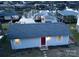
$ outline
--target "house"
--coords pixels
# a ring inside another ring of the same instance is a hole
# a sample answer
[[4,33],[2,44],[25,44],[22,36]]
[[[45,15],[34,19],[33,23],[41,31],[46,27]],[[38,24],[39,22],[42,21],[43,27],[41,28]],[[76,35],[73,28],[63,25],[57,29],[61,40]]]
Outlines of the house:
[[51,11],[47,10],[40,10],[38,13],[34,14],[34,18],[35,22],[38,22],[39,18],[41,18],[41,22],[48,22],[49,21],[53,23],[57,22],[57,18],[55,16]]
[[69,23],[67,24],[72,23],[77,23],[77,18],[76,17],[78,13],[78,11],[76,10],[66,8],[65,10],[59,11],[61,10],[57,11],[57,18],[61,20],[58,21],[60,22]]
[[18,24],[14,23],[16,24],[10,24],[8,28],[7,35],[8,39],[10,42],[11,48],[14,49],[19,49],[32,48],[39,47],[39,48],[43,46],[47,46],[45,47],[51,46],[66,45],[70,44],[69,40],[70,42],[69,34],[70,36],[70,33],[67,25],[63,23],[42,23],[28,24]]
[[44,4],[40,3],[42,4],[35,4],[35,8],[38,10],[49,10],[50,8],[49,4]]
[[[23,17],[16,23],[24,24],[37,23],[44,23],[48,22],[55,23],[57,22],[57,18],[50,12],[46,10],[42,10],[36,13],[33,13],[32,17],[26,17],[26,15],[21,16]],[[30,16],[32,15],[30,14],[29,14]]]
[[36,22],[32,19],[34,18],[27,18],[23,15],[19,21],[15,23],[26,24],[34,23]]
[[13,21],[13,22],[19,20],[20,16],[20,15],[13,11],[1,11],[0,14],[0,23],[3,23]]

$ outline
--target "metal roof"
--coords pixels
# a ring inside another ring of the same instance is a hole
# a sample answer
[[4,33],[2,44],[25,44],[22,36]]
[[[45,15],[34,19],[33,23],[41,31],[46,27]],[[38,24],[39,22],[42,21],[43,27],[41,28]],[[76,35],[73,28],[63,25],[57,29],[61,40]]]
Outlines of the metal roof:
[[1,13],[0,11],[0,16],[7,16],[18,15],[16,12],[12,12],[2,11]]
[[44,16],[45,18],[46,19],[57,20],[55,16],[56,15],[51,14],[53,13],[47,10],[43,10],[43,11],[36,13],[35,16]]
[[68,16],[71,15],[76,16],[78,13],[74,11],[66,10],[62,10],[64,11],[59,11],[57,12],[64,16]]
[[52,36],[63,35],[61,36],[69,35],[69,30],[67,25],[63,23],[40,23],[36,24],[10,24],[8,30],[7,34],[9,39],[22,38],[32,38],[37,37],[48,36]]

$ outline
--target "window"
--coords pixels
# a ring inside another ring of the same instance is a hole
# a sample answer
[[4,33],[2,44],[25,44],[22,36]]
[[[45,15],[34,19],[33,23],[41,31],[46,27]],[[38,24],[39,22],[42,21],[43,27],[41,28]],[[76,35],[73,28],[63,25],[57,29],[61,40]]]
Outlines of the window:
[[57,40],[61,40],[62,36],[57,36]]
[[51,39],[51,37],[49,35],[47,38],[46,36],[46,41],[52,40]]
[[20,39],[15,39],[15,42],[16,44],[20,44],[21,40],[20,42]]

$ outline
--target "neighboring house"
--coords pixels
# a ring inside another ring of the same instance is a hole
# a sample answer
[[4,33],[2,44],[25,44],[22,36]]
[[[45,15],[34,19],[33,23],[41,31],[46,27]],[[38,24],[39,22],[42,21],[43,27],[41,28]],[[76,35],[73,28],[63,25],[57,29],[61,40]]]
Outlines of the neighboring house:
[[55,16],[51,11],[47,10],[40,10],[38,13],[34,14],[34,19],[35,21],[39,19],[35,19],[39,16],[41,17],[41,22],[46,22],[51,21],[52,23],[56,23],[57,22],[57,18]]
[[21,11],[26,8],[26,5],[25,4],[21,4],[17,3],[12,6],[14,6],[16,11]]
[[20,16],[20,15],[15,12],[11,11],[1,11],[0,14],[0,23],[3,23],[13,21],[13,22],[19,20]]
[[23,15],[19,21],[15,23],[26,24],[34,23],[36,22],[32,19],[34,18],[27,18]]
[[[36,13],[31,17],[30,16],[29,18],[24,15],[22,17],[17,23],[24,24],[37,23],[44,23],[48,22],[55,23],[57,22],[57,18],[53,15],[52,14],[51,12],[44,10],[46,11],[42,10]],[[31,14],[29,15],[31,16]]]
[[58,19],[61,19],[59,20],[60,22],[69,23],[67,24],[72,23],[77,23],[77,17],[76,19],[78,12],[77,10],[68,9],[64,9],[66,10],[58,11],[57,10],[57,15]]
[[70,41],[69,35],[70,37],[70,33],[67,25],[63,23],[36,23],[34,24],[10,24],[7,32],[7,36],[10,41],[11,47],[13,49],[19,49],[32,48],[45,46],[49,47],[47,46],[55,46],[62,45],[66,45],[70,44],[69,40]]

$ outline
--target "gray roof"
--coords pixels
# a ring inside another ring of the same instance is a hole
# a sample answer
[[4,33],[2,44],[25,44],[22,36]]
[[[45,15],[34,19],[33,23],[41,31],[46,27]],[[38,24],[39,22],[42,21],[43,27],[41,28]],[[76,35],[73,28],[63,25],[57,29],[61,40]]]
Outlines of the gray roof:
[[64,16],[70,16],[71,15],[76,16],[78,13],[74,11],[65,10],[57,12]]
[[1,13],[0,11],[0,16],[10,16],[17,15],[19,14],[14,11],[12,12],[2,11]]
[[47,19],[56,20],[56,17],[50,12],[42,11],[44,12],[39,13],[39,12],[34,15],[37,16],[44,16],[46,20]]
[[69,30],[67,25],[63,23],[40,23],[38,24],[10,24],[8,30],[7,34],[9,39],[20,38],[30,38],[34,37],[32,38],[37,37],[47,36],[51,36],[64,35],[62,36],[66,35],[69,35]]

